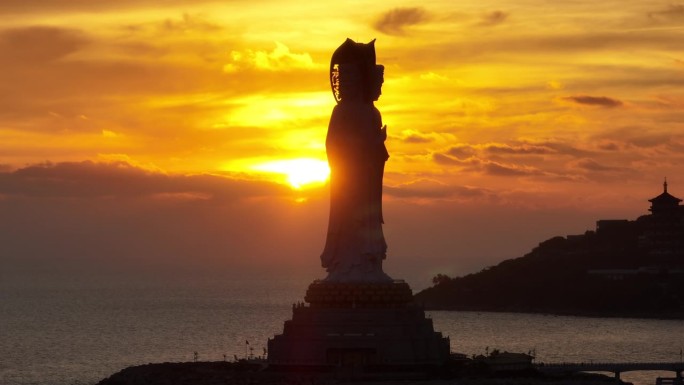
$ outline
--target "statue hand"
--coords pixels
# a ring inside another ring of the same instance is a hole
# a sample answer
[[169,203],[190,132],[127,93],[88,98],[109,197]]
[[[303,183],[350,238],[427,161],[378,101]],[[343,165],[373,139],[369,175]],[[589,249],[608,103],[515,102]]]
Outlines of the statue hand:
[[383,125],[381,128],[381,136],[383,141],[385,141],[387,138],[387,125]]

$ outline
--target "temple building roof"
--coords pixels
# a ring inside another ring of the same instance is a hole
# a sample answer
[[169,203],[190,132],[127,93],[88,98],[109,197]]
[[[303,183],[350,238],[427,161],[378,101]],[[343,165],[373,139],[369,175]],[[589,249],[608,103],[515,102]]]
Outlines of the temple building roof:
[[655,207],[672,207],[679,206],[679,204],[683,200],[668,193],[667,189],[668,185],[666,179],[663,184],[664,191],[656,197],[648,200],[652,203],[651,209]]

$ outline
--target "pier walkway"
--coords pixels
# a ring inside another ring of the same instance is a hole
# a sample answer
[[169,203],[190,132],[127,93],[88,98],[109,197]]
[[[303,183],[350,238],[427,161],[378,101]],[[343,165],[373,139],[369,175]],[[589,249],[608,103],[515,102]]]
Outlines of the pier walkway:
[[545,373],[563,373],[586,372],[609,372],[614,374],[615,378],[620,378],[620,373],[632,371],[665,371],[676,372],[676,379],[681,379],[684,371],[684,362],[657,363],[653,362],[647,363],[648,362],[640,363],[635,362],[633,363],[544,363],[540,363],[535,365],[538,370]]

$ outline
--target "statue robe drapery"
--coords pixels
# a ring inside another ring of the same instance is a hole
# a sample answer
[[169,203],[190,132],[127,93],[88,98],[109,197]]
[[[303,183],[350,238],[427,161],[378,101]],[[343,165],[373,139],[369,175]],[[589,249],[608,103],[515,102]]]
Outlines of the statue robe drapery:
[[381,129],[382,125],[380,112],[370,103],[352,101],[339,103],[334,109],[330,120],[326,142],[328,160],[331,171],[330,180],[330,211],[328,231],[324,250],[321,256],[322,265],[329,271],[328,281],[387,281],[391,279],[382,271],[382,261],[385,257],[387,248],[382,228],[382,183],[385,161],[389,158],[384,143],[384,134]]

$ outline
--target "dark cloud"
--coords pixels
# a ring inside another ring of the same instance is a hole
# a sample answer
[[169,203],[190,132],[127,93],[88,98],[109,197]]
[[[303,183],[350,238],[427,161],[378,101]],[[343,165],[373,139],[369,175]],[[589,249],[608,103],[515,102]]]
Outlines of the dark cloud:
[[429,143],[434,141],[434,138],[430,137],[430,136],[418,134],[417,133],[413,133],[409,135],[408,135],[401,140],[406,143],[417,144]]
[[[52,267],[71,265],[88,272],[89,263],[103,271],[145,268],[156,273],[164,271],[186,274],[194,269],[216,272],[252,273],[261,278],[275,270],[281,277],[306,270],[319,277],[325,276],[317,258],[324,245],[329,202],[323,193],[311,194],[308,201],[295,204],[280,197],[295,197],[293,193],[271,184],[214,176],[183,176],[140,169],[124,163],[80,163],[38,165],[0,174],[0,265],[6,270],[15,266],[26,266],[52,271]],[[545,237],[539,235],[542,230],[550,234],[566,234],[569,229],[582,229],[596,217],[574,206],[558,209],[558,202],[565,202],[563,195],[540,194],[536,191],[515,194],[474,186],[452,185],[428,180],[386,187],[388,198],[384,203],[387,235],[390,251],[386,266],[392,276],[410,279],[441,262],[461,266],[463,255],[505,258],[523,254]],[[231,206],[209,195],[235,196]],[[36,192],[37,187],[48,189],[53,193]],[[503,234],[494,243],[491,234]],[[525,218],[525,226],[520,226],[520,218]],[[105,183],[107,188],[92,186]]]
[[[621,144],[631,147],[631,150],[644,149],[649,149],[671,145],[681,139],[681,135],[678,135],[668,130],[660,130],[658,131],[638,125],[634,125],[605,131],[594,136],[594,139],[610,143]],[[634,154],[638,154],[638,151],[633,151]]]
[[619,107],[623,105],[622,101],[612,98],[601,96],[575,95],[577,96],[573,96],[563,97],[562,99],[579,104],[611,108]]
[[435,153],[433,154],[432,155],[432,160],[436,163],[442,165],[462,165],[463,162],[455,158],[439,153]]
[[684,96],[668,95],[660,95],[648,104],[646,105],[649,107],[655,106],[655,108],[662,109],[675,109],[679,111],[684,111]]
[[557,141],[542,141],[534,144],[537,146],[548,148],[554,152],[560,155],[566,155],[574,157],[584,157],[588,156],[593,155],[593,152],[589,150],[583,149],[567,142]]
[[396,186],[385,186],[383,189],[388,195],[400,198],[425,198],[442,199],[459,197],[462,198],[475,198],[484,196],[492,193],[484,189],[465,186],[455,186],[429,180],[419,180],[413,182]]
[[613,156],[601,158],[584,158],[571,161],[566,165],[566,169],[571,173],[589,180],[593,180],[602,182],[611,181],[624,184],[626,181],[640,179],[645,175],[650,175],[655,170],[663,170],[667,167],[665,163],[657,159],[651,158],[648,154],[653,152],[647,151],[630,150],[627,156],[621,158],[622,152],[613,155]]
[[495,162],[488,162],[483,166],[483,170],[486,174],[490,175],[499,176],[521,176],[542,175],[543,173],[539,170],[535,168],[513,165],[506,165]]
[[124,162],[100,163],[85,161],[79,162],[48,163],[30,166],[9,172],[0,172],[0,194],[8,197],[77,198],[131,198],[178,197],[199,197],[221,201],[227,201],[268,196],[280,196],[288,194],[288,189],[282,186],[266,182],[248,181],[213,175],[172,175],[140,169]]
[[574,168],[576,168],[587,171],[594,172],[609,172],[625,170],[623,168],[604,165],[593,159],[587,158],[583,158],[585,159],[580,159],[576,161],[571,164]]
[[[567,155],[575,157],[593,155],[591,151],[579,148],[572,144],[559,141],[541,141],[536,143],[514,142],[512,144],[502,143],[491,143],[482,147],[482,152],[491,155],[541,155],[550,154]],[[467,145],[455,146],[446,151],[445,155],[462,159],[469,158],[475,155],[478,151],[475,147]]]
[[0,264],[6,265],[7,261],[39,261],[56,265],[68,263],[106,265],[157,266],[163,268],[174,266],[217,268],[249,266],[266,271],[271,264],[281,266],[301,263],[311,255],[319,253],[325,230],[327,204],[316,189],[307,195],[310,200],[294,205],[295,193],[288,188],[271,183],[210,175],[189,175],[167,174],[137,168],[125,163],[104,163],[81,162],[36,165],[9,172],[0,172]]
[[487,13],[488,14],[482,15],[479,25],[486,26],[492,26],[500,24],[506,21],[509,15],[508,13],[498,10]]
[[580,159],[572,164],[578,168],[591,171],[607,171],[611,170],[611,168],[604,166],[600,164],[596,161],[592,159]]
[[[486,145],[475,147],[467,145],[459,145],[442,152],[436,152],[431,154],[432,161],[439,165],[459,167],[463,171],[498,176],[529,176],[568,180],[569,176],[563,174],[560,164],[552,163],[566,157],[579,158],[594,156],[599,152],[583,149],[562,141],[542,141],[533,143],[515,142],[510,144],[504,143],[490,143]],[[539,165],[548,160],[544,168]],[[525,163],[521,163],[518,159],[525,159]],[[596,140],[605,140],[602,138]]]
[[475,158],[470,158],[463,160],[457,158],[452,156],[440,153],[432,153],[432,160],[436,163],[442,165],[456,166],[469,167],[475,167],[480,164],[480,160]]
[[410,8],[396,8],[386,12],[379,17],[374,24],[374,28],[379,31],[388,35],[402,36],[406,33],[405,29],[408,27],[423,23],[428,20],[427,12],[422,8],[412,7]]
[[[327,194],[312,193],[307,201],[295,204],[291,198],[301,195],[271,184],[216,176],[184,176],[145,170],[123,163],[106,163],[81,162],[36,165],[0,174],[0,264],[5,269],[20,266],[50,270],[54,267],[75,266],[86,271],[93,266],[99,270],[173,272],[186,273],[194,269],[216,272],[252,273],[261,277],[276,270],[280,275],[306,271],[324,277],[317,258],[324,245],[328,208]],[[526,226],[516,226],[524,212],[511,213],[513,206],[492,206],[500,192],[476,186],[451,185],[429,180],[422,180],[412,183],[386,187],[385,216],[388,223],[386,235],[391,251],[387,266],[394,276],[412,279],[420,269],[406,267],[419,261],[423,268],[434,265],[439,258],[453,262],[453,242],[470,255],[488,254],[504,258],[516,247],[523,253],[539,240],[538,228],[557,225],[542,218],[526,217],[526,224],[538,223],[533,232]],[[510,241],[486,242],[492,232],[501,230]],[[213,197],[221,195],[234,197],[232,205]],[[551,217],[571,218],[575,213]],[[407,273],[397,274],[392,273],[404,268]],[[481,244],[491,248],[483,251]]]
[[611,142],[608,142],[604,143],[600,143],[597,147],[602,150],[607,151],[617,151],[621,148],[620,147],[617,143]]
[[[480,159],[472,156],[466,159],[459,159],[455,154],[463,155],[468,153],[468,150],[463,150],[457,147],[454,155],[450,154],[451,150],[446,153],[432,153],[432,160],[438,164],[448,166],[456,166],[463,167],[465,171],[482,173],[495,176],[553,176],[549,173],[546,173],[539,169],[525,165],[507,164],[489,159]],[[501,145],[492,146],[488,146],[496,149],[492,153],[497,155],[504,154],[537,154],[538,149],[530,152],[522,152],[521,148],[518,148],[516,153],[516,147]]]
[[661,21],[673,21],[680,20],[684,19],[684,4],[670,4],[667,8],[652,12],[648,13],[648,17],[652,20]]
[[43,26],[35,26],[23,28],[0,30],[0,52],[4,52],[0,57],[0,63],[19,63],[23,65],[37,65],[56,60],[75,52],[87,45],[90,41],[80,30]]
[[672,143],[673,136],[669,133],[659,133],[647,134],[641,133],[628,138],[627,138],[626,142],[637,147],[644,148],[650,148],[668,144]]
[[507,154],[515,155],[519,154],[526,155],[533,154],[537,155],[542,154],[550,154],[558,152],[545,146],[525,144],[519,145],[492,144],[485,147],[485,151],[490,154],[494,154],[498,155]]
[[454,157],[461,159],[468,158],[476,154],[476,149],[471,146],[465,145],[460,145],[456,146],[450,148],[447,152],[448,155]]

